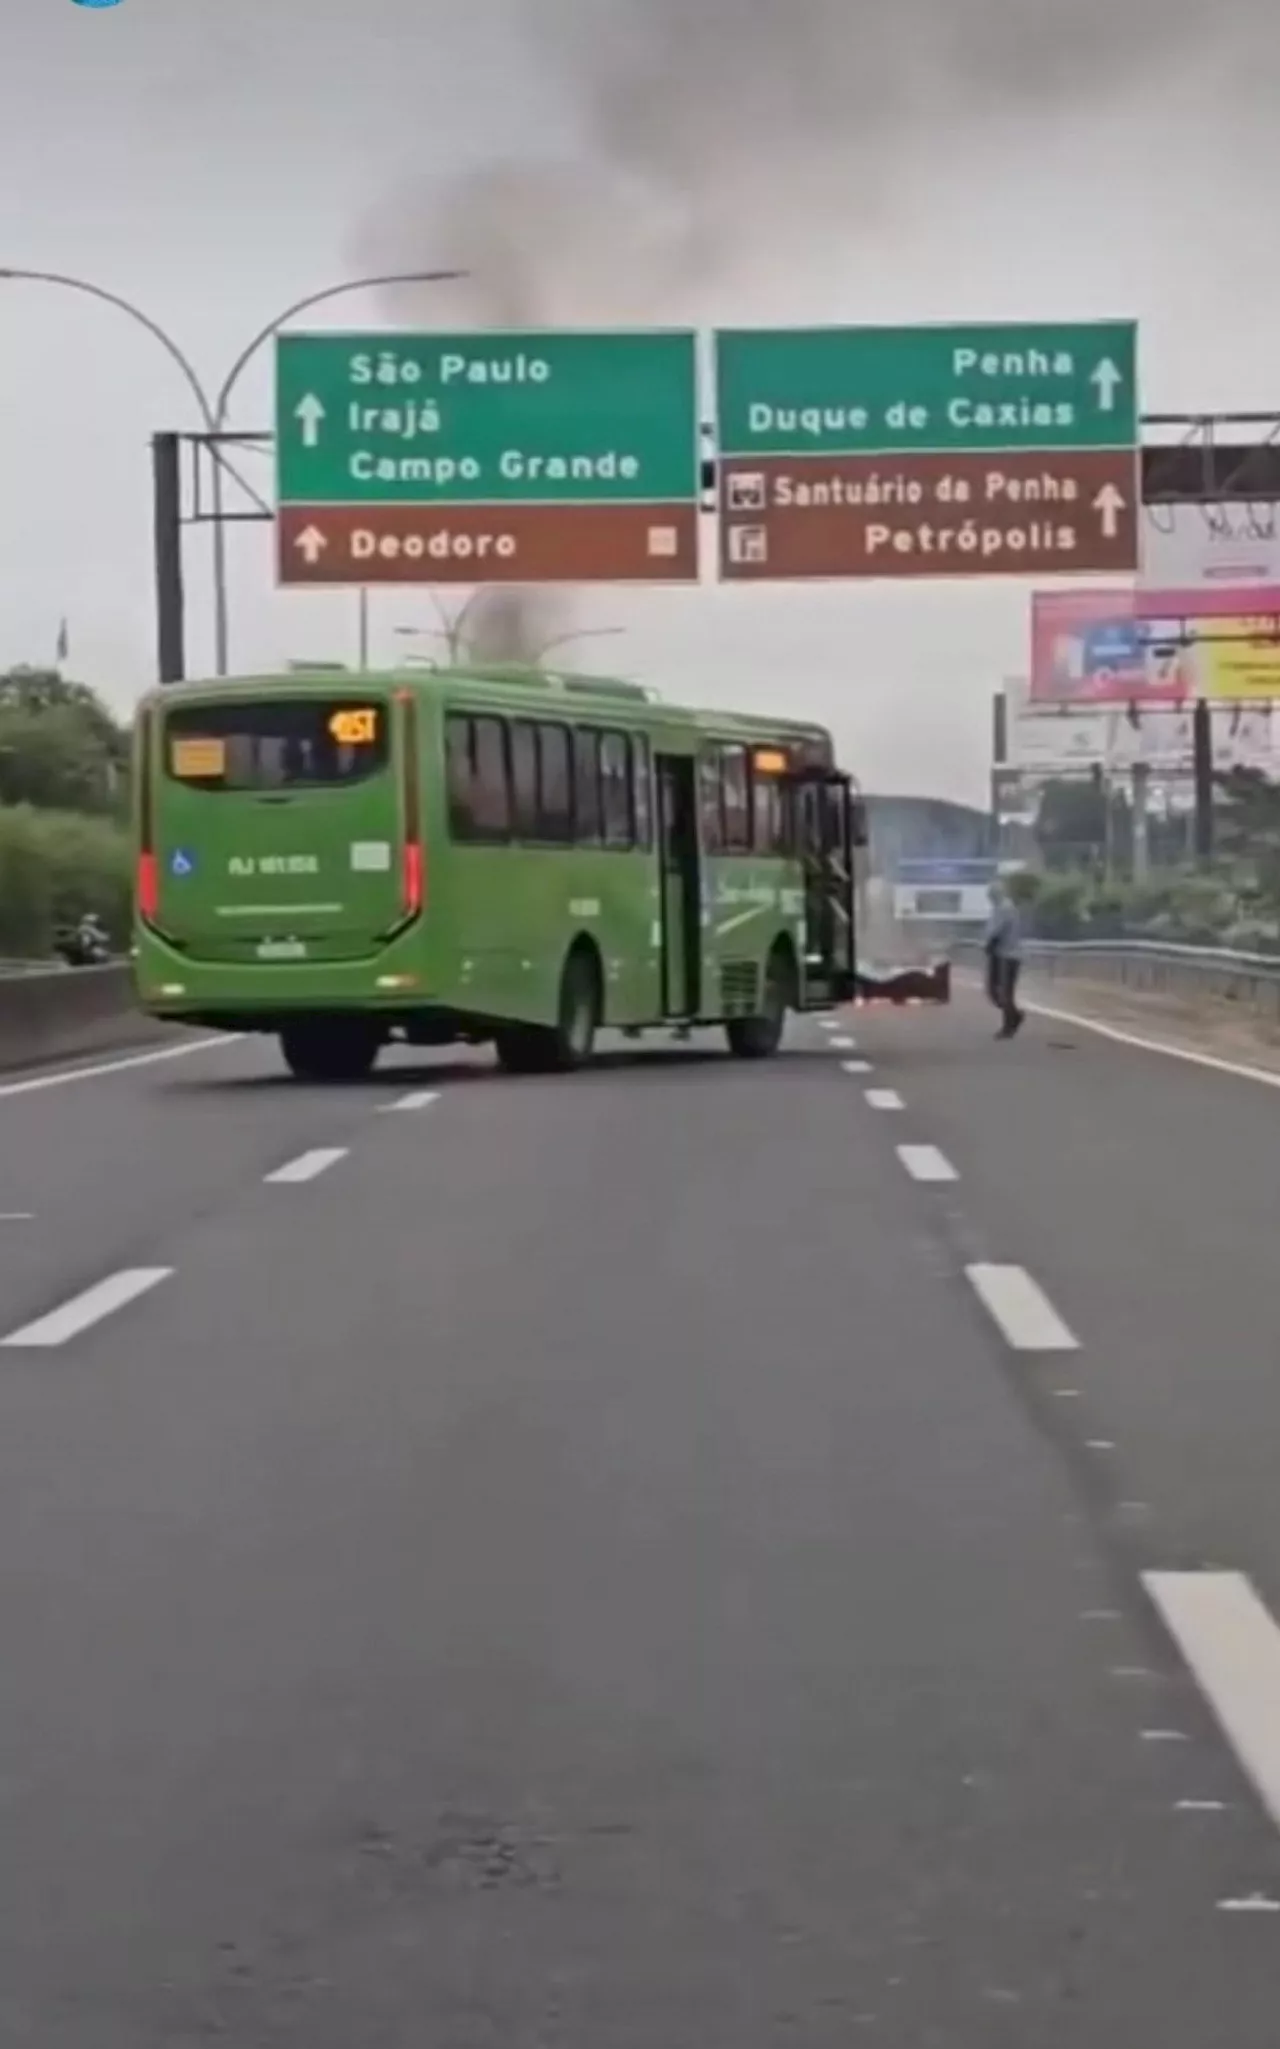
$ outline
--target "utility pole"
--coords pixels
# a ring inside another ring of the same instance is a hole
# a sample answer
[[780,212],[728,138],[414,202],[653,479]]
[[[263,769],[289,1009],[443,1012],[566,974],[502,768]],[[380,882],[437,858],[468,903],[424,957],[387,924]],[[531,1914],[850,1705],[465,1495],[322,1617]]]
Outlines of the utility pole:
[[157,677],[162,685],[185,680],[184,586],[183,582],[180,455],[182,437],[174,431],[154,434],[152,444],[154,550],[155,561]]
[[1194,839],[1194,849],[1197,865],[1207,867],[1212,863],[1214,850],[1213,783],[1213,745],[1210,709],[1207,700],[1201,699],[1195,703],[1193,717]]

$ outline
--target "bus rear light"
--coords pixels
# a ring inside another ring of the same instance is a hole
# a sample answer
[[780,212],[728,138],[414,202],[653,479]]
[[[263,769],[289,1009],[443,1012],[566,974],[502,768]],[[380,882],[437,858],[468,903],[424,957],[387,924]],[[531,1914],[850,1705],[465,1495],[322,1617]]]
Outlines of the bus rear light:
[[159,904],[158,868],[155,854],[150,851],[141,851],[138,856],[136,875],[136,897],[138,913],[146,922],[153,922],[157,916]]
[[422,846],[417,841],[409,840],[404,844],[402,883],[403,901],[405,913],[411,917],[419,914],[423,908],[425,895],[425,870]]

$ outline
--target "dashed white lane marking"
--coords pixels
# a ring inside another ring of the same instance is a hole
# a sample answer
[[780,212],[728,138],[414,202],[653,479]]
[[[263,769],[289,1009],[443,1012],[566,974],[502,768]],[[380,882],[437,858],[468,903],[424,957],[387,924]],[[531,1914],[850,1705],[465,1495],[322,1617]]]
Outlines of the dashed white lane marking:
[[1190,1740],[1184,1732],[1173,1729],[1159,1728],[1151,1728],[1140,1731],[1140,1740],[1148,1742],[1175,1743],[1184,1743]]
[[327,1148],[310,1150],[263,1177],[268,1184],[288,1184],[305,1183],[316,1178],[346,1156],[348,1148]]
[[1143,1583],[1210,1704],[1240,1762],[1274,1821],[1280,1826],[1280,1629],[1248,1579],[1236,1572],[1147,1572],[1142,1573]]
[[872,1063],[866,1060],[856,1059],[842,1062],[843,1071],[848,1074],[864,1074],[872,1071]]
[[833,1049],[843,1051],[852,1051],[855,1045],[855,1040],[849,1036],[840,1035],[831,1038],[830,1043]]
[[865,1099],[869,1106],[877,1110],[896,1111],[905,1108],[904,1103],[899,1093],[893,1089],[873,1088],[865,1091]]
[[830,1033],[839,1030],[839,1021],[831,1018],[824,1018],[819,1021],[821,1031]]
[[1271,1088],[1280,1088],[1280,1071],[1270,1071],[1121,1029],[1085,1015],[1029,1001],[1022,1006],[1037,1016],[1086,1030],[1120,1045],[1164,1056],[1235,1077],[1260,1083]]
[[1219,1910],[1227,1912],[1262,1912],[1271,1913],[1280,1912],[1280,1901],[1259,1892],[1245,1897],[1223,1899],[1218,1902]]
[[0,1212],[0,1223],[34,1220],[34,1213],[28,1212]]
[[240,1042],[247,1035],[227,1033],[165,1047],[144,1053],[0,1084],[0,1099],[41,1091],[76,1082],[178,1059]]
[[964,1268],[971,1284],[1011,1347],[1017,1350],[1058,1352],[1078,1349],[1078,1341],[1033,1278],[1021,1266],[976,1262]]
[[1219,1813],[1227,1811],[1227,1803],[1214,1799],[1180,1799],[1174,1803],[1175,1811],[1193,1813]]
[[416,1112],[426,1108],[438,1101],[438,1092],[429,1090],[416,1090],[408,1093],[391,1103],[380,1106],[383,1113],[402,1112]]
[[957,1181],[959,1177],[956,1169],[938,1148],[928,1144],[898,1145],[897,1154],[908,1173],[917,1181],[931,1183],[947,1183]]
[[163,1267],[122,1270],[106,1278],[41,1318],[21,1328],[1,1341],[7,1348],[48,1348],[60,1346],[169,1278],[174,1269]]

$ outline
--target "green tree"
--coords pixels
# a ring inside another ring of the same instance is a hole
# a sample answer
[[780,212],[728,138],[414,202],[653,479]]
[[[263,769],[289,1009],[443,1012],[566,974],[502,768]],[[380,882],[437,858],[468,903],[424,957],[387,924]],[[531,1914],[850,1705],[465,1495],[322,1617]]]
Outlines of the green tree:
[[1250,874],[1257,890],[1271,902],[1280,902],[1280,785],[1271,783],[1261,771],[1238,767],[1219,778],[1219,796],[1215,808],[1215,835],[1219,858]]
[[129,736],[92,689],[49,670],[19,667],[0,674],[0,804],[105,814],[120,813],[126,793],[129,751]]
[[1056,778],[1046,782],[1042,791],[1034,832],[1047,868],[1062,869],[1103,864],[1109,852],[1117,862],[1127,861],[1132,839],[1131,807],[1124,793],[1108,789],[1100,775],[1081,778]]

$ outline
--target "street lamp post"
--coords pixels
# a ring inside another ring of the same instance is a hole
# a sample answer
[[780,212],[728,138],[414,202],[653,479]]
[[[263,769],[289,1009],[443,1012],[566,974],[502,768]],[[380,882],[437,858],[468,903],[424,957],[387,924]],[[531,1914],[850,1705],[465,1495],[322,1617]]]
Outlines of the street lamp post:
[[[178,369],[194,399],[205,432],[212,436],[225,432],[231,401],[240,379],[255,354],[292,319],[314,307],[344,295],[402,285],[464,281],[469,274],[459,270],[412,271],[347,280],[297,299],[258,331],[241,350],[212,397],[184,350],[156,320],[127,298],[78,276],[0,265],[0,281],[41,283],[74,291],[116,308],[147,331],[162,347]],[[213,475],[213,559],[215,674],[221,678],[227,674],[229,637],[225,537],[222,509],[221,469],[215,455]]]

